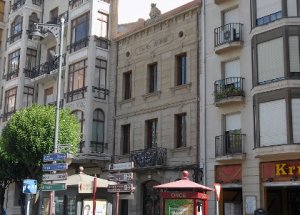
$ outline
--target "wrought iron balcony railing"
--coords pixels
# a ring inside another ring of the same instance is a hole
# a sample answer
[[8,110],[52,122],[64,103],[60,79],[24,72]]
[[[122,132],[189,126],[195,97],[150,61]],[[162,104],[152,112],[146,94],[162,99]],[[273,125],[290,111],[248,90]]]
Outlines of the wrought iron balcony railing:
[[130,160],[134,162],[135,167],[140,168],[144,167],[148,167],[160,165],[165,165],[166,163],[167,153],[167,149],[165,148],[158,147],[155,147],[151,148],[147,148],[147,149],[131,151],[130,154]]
[[229,77],[231,78],[227,78],[220,80],[215,81],[214,86],[215,103],[216,102],[230,97],[239,96],[244,96],[243,83],[244,78],[238,77]]
[[41,5],[41,1],[43,0],[32,0],[32,4],[40,6]]
[[104,149],[106,148],[106,143],[103,142],[91,141],[91,146],[90,144],[91,150],[91,152],[94,153],[104,153]]
[[7,81],[11,80],[17,77],[18,77],[19,71],[19,69],[14,69],[16,70],[10,71],[6,74],[4,74],[3,79],[5,79]]
[[244,153],[243,149],[244,149],[243,145],[245,140],[244,140],[246,135],[244,134],[238,134],[231,133],[227,134],[218,136],[215,137],[215,153],[216,157],[225,156],[227,155],[240,154]]
[[20,0],[16,2],[11,6],[12,11],[13,10],[14,11],[18,9],[24,5],[26,1],[27,0]]
[[59,25],[60,24],[60,20],[62,17],[66,20],[64,20],[65,23],[68,22],[69,15],[68,11],[65,11],[65,12],[61,14],[57,17],[52,19],[53,20],[48,21],[47,24],[57,24]]
[[[50,102],[46,105],[52,106],[56,106],[57,102],[55,100],[54,102]],[[59,107],[62,108],[63,108],[64,104],[64,99],[61,99],[60,102]]]
[[7,112],[6,112],[1,115],[2,121],[4,122],[8,121],[11,116],[17,111],[15,110]]
[[234,42],[238,41],[242,41],[242,30],[243,24],[239,23],[231,23],[214,29],[214,41],[215,47],[222,45],[226,43]]
[[[46,74],[50,74],[50,72],[55,70],[58,69],[59,63],[59,58],[58,56],[55,60],[47,62],[44,63],[32,68],[33,69],[24,69],[25,77],[29,77],[29,78],[33,79],[39,76]],[[63,60],[62,64],[64,67],[65,63],[65,55],[63,55]]]
[[109,95],[109,90],[104,88],[101,88],[93,86],[92,89],[92,93],[93,91],[94,98],[101,99],[105,100],[107,95]]
[[87,35],[87,37],[75,42],[70,44],[67,48],[67,50],[71,53],[81,49],[88,46],[89,41],[89,37]]
[[87,88],[86,86],[66,93],[65,92],[65,97],[67,100],[67,102],[70,102],[81,99],[85,97],[85,93],[87,92]]
[[8,40],[10,44],[11,44],[22,38],[22,30],[20,31],[19,32],[15,34],[10,36]]
[[96,47],[99,47],[103,49],[108,49],[108,48],[110,44],[110,40],[106,39],[108,38],[99,37],[95,36],[94,38],[95,38]]
[[88,1],[89,0],[69,0],[69,5],[71,9],[77,8],[78,7],[84,3]]

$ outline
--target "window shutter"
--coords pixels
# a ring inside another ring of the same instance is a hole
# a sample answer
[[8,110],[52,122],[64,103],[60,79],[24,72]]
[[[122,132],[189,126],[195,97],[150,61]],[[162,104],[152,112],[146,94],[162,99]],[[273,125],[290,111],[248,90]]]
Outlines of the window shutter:
[[225,78],[236,77],[240,77],[240,64],[239,59],[236,60],[228,62],[225,63]]
[[268,102],[267,102],[259,104],[259,113],[260,135],[260,146],[267,146],[276,145],[287,144],[287,138],[286,115],[286,105],[285,100],[280,100]]
[[296,16],[297,16],[297,0],[288,0],[287,3],[287,7],[288,15],[289,17]]
[[238,114],[234,114],[226,115],[225,119],[226,121],[226,131],[230,131],[234,130],[241,129],[241,116],[239,112]]
[[258,44],[257,46],[258,72],[258,81],[261,82],[284,77],[284,67],[283,46],[283,38],[281,37],[276,39],[275,39],[262,43]]
[[257,16],[256,18],[260,18],[274,13],[278,12],[282,10],[281,4],[281,0],[256,0]]
[[299,52],[299,37],[297,36],[289,36],[289,58],[290,68],[290,72],[300,72]]
[[292,114],[293,132],[293,140],[294,144],[299,144],[300,142],[300,99],[298,98],[296,99],[292,99]]

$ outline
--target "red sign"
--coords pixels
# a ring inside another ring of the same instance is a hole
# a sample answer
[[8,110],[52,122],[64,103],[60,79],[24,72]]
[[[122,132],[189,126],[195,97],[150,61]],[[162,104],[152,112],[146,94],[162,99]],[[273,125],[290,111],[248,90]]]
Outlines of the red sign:
[[242,183],[242,168],[241,164],[236,164],[234,165],[224,165],[216,166],[216,182],[224,184],[229,183]]
[[208,195],[204,193],[196,192],[162,192],[162,197],[166,199],[208,199]]
[[216,194],[217,201],[219,201],[220,197],[221,189],[221,184],[217,183],[214,183],[215,190]]

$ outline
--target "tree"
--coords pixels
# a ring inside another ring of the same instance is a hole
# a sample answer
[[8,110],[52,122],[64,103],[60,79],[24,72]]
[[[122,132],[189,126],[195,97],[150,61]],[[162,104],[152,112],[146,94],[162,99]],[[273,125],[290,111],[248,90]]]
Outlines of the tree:
[[[16,175],[11,172],[9,175],[11,176],[13,181],[21,188],[22,186],[22,179],[26,178],[37,179],[40,185],[42,177],[42,171],[43,155],[51,153],[54,151],[55,116],[55,108],[51,106],[32,105],[33,106],[20,110],[13,115],[8,122],[2,133],[2,145],[4,153],[9,157],[9,161],[23,168],[20,175]],[[67,151],[73,154],[76,154],[80,141],[80,130],[79,123],[76,116],[72,115],[70,109],[60,109],[58,144],[63,144],[64,146],[63,151]],[[11,168],[8,168],[12,171],[15,171]]]

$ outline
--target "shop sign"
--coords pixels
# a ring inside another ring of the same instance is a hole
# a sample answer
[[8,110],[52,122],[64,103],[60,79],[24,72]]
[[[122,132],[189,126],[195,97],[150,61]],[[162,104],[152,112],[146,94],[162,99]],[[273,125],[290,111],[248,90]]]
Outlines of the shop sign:
[[79,182],[78,187],[78,193],[93,193],[93,189],[94,185],[93,187],[93,182]]
[[196,192],[163,192],[162,195],[163,198],[168,199],[208,199],[208,195],[204,193]]

